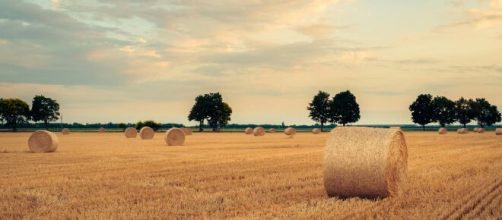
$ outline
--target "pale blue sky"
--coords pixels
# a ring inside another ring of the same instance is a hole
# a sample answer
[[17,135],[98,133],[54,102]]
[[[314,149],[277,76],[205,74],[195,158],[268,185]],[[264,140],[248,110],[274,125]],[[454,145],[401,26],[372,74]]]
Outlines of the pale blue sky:
[[188,123],[186,117],[196,95],[219,91],[233,108],[232,123],[311,123],[305,106],[320,89],[332,94],[349,89],[356,95],[361,106],[362,115],[360,123],[410,123],[409,105],[421,92],[447,96],[452,99],[484,97],[498,106],[502,106],[502,23],[502,0],[427,0],[423,1],[315,0],[268,1],[245,0],[241,1],[225,0],[204,1],[200,0],[173,1],[155,0],[136,1],[114,0],[71,1],[67,0],[1,0],[0,8],[0,97],[18,97],[28,102],[38,93],[58,99],[66,122],[132,122],[149,119],[165,122]]

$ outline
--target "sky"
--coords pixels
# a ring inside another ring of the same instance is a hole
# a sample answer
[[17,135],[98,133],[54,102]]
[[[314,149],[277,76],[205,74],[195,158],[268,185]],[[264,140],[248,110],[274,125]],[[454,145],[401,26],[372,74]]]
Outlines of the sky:
[[334,95],[339,92],[349,90],[356,96],[361,109],[361,124],[411,123],[408,107],[420,93],[445,96],[451,99],[484,97],[502,110],[502,0],[383,0],[377,1],[359,0],[146,0],[141,1],[115,0],[1,0],[0,5],[0,98],[20,98],[30,104],[34,95],[42,94],[59,101],[64,122],[133,122],[150,119],[165,123],[172,122],[196,125],[186,119],[196,95],[219,91],[233,110],[231,123],[257,123],[314,124],[308,117],[307,105],[318,91],[322,90]]

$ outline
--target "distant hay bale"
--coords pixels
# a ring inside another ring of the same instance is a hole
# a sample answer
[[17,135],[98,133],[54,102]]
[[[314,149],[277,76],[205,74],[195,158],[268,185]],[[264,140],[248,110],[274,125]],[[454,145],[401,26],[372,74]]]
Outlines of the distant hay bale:
[[332,130],[329,138],[326,144],[324,171],[324,184],[326,191],[329,196],[349,197],[381,198],[391,196],[398,196],[401,192],[402,184],[406,178],[407,166],[407,147],[404,135],[402,131],[398,129],[368,128],[356,127],[340,127]]
[[466,128],[461,128],[457,130],[457,134],[465,134],[469,133],[469,130]]
[[105,132],[105,128],[102,127],[98,129],[99,134],[100,133],[104,133]]
[[139,135],[141,139],[153,139],[153,138],[155,134],[155,132],[151,127],[145,126],[140,129]]
[[442,129],[441,127],[438,131],[439,134],[447,134],[448,131],[447,128],[442,127]]
[[296,133],[296,129],[292,127],[289,127],[285,129],[284,132],[285,134],[291,137],[293,137]]
[[180,146],[184,145],[185,139],[185,134],[182,129],[176,128],[172,128],[168,130],[167,130],[164,137],[165,143],[169,146]]
[[129,127],[125,129],[124,133],[127,139],[128,138],[136,138],[137,136],[137,132],[136,128],[132,127]]
[[498,135],[502,135],[502,128],[498,128],[495,130],[495,134]]
[[486,130],[483,128],[479,128],[475,131],[478,133],[484,133]]
[[186,136],[187,135],[192,135],[192,129],[190,128],[184,128],[182,129]]
[[318,128],[314,128],[312,131],[313,134],[320,134],[321,132],[322,131]]
[[249,135],[252,134],[253,134],[253,129],[249,127],[245,129],[245,134]]
[[62,134],[65,135],[69,135],[70,133],[70,129],[66,128],[63,128],[62,130]]
[[262,127],[257,127],[253,129],[253,132],[254,136],[264,136],[265,134],[265,129]]
[[268,133],[276,133],[276,129],[274,128],[270,128],[269,130],[268,128]]
[[57,136],[53,133],[45,130],[38,130],[34,132],[33,132],[29,138],[28,141],[28,145],[31,152],[37,153],[41,153],[52,152],[56,151],[59,143]]

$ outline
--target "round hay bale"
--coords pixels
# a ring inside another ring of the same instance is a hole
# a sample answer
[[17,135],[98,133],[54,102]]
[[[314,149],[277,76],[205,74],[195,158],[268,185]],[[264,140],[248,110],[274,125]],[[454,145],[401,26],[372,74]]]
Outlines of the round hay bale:
[[476,132],[479,133],[484,133],[486,130],[483,128],[478,128]]
[[276,129],[274,128],[270,128],[269,130],[268,128],[268,133],[276,133]]
[[167,145],[170,146],[180,146],[184,145],[185,139],[185,134],[182,129],[176,128],[172,128],[166,131],[164,139]]
[[502,135],[502,128],[498,128],[495,130],[495,134],[498,135]]
[[314,128],[312,131],[313,134],[320,134],[321,132],[322,131],[318,128]]
[[148,139],[153,139],[153,138],[155,134],[155,131],[150,127],[146,126],[141,128],[139,134],[140,138],[145,140]]
[[136,138],[137,136],[137,132],[136,128],[132,127],[129,127],[125,129],[124,133],[127,139],[128,138]]
[[245,129],[245,134],[249,135],[252,134],[253,134],[253,129],[249,127]]
[[326,191],[329,196],[349,197],[381,198],[391,196],[398,196],[401,192],[401,186],[406,177],[407,167],[407,147],[403,131],[396,129],[368,128],[354,127],[340,127],[331,131],[331,135],[328,139],[326,146],[324,170],[324,184]]
[[292,127],[289,127],[285,129],[284,132],[285,134],[291,137],[295,135],[296,133],[296,129]]
[[187,135],[192,135],[192,129],[190,128],[183,128],[183,130],[186,136]]
[[469,130],[466,128],[462,128],[457,130],[457,134],[465,134],[469,133]]
[[53,133],[46,130],[38,130],[34,132],[33,132],[29,138],[28,141],[28,145],[31,152],[38,153],[53,152],[57,150],[58,144],[59,142],[57,136]]
[[98,129],[99,134],[100,133],[104,133],[105,132],[105,128],[102,127]]
[[65,135],[69,135],[70,133],[70,129],[66,128],[63,128],[62,130],[62,134]]
[[438,133],[442,135],[443,134],[447,134],[448,131],[447,128],[442,127],[442,129],[441,127],[438,131]]
[[264,136],[265,134],[265,129],[262,127],[257,127],[253,129],[253,132],[254,136]]

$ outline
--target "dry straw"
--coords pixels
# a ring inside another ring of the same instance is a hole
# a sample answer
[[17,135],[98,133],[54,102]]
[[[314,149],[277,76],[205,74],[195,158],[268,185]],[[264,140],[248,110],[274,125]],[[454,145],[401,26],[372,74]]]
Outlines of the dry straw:
[[105,132],[105,128],[102,127],[98,129],[99,134],[100,133],[104,133]]
[[296,133],[296,129],[292,127],[289,127],[285,129],[284,132],[285,134],[291,137],[293,137]]
[[38,130],[34,132],[33,132],[29,138],[28,141],[28,145],[30,150],[35,153],[39,153],[52,152],[56,151],[59,143],[57,136],[53,133],[45,130]]
[[320,134],[321,132],[322,131],[318,128],[314,128],[312,131],[313,134]]
[[462,129],[458,129],[457,132],[459,134],[465,134],[469,133],[469,130],[466,128],[460,128]]
[[70,129],[66,128],[63,128],[62,130],[62,134],[65,135],[69,135],[70,133]]
[[167,130],[165,134],[164,139],[167,145],[170,146],[180,146],[184,145],[185,139],[185,134],[182,129],[176,128],[172,128],[168,130]]
[[485,129],[483,128],[477,128],[476,132],[479,133],[484,133],[485,131]]
[[265,129],[262,127],[257,127],[253,129],[253,132],[254,136],[264,136],[265,134]]
[[253,134],[253,129],[249,127],[245,129],[245,134],[249,135],[252,134]]
[[128,138],[136,138],[137,136],[137,132],[136,128],[132,127],[129,127],[125,129],[124,133],[127,139]]
[[407,165],[407,147],[403,132],[398,129],[366,128],[354,127],[349,128],[341,127],[332,130],[326,145],[324,172],[324,183],[328,196],[351,197],[361,197],[370,198],[396,196],[401,193],[402,184],[406,177]]
[[271,128],[267,131],[270,133],[276,133],[276,129],[275,128]]
[[190,128],[184,128],[182,129],[186,136],[187,135],[192,135],[192,129]]
[[448,132],[447,128],[442,127],[442,129],[441,127],[438,131],[439,134],[447,134]]
[[155,134],[154,130],[150,127],[146,126],[140,129],[139,135],[141,139],[153,139],[153,138]]
[[495,130],[495,134],[498,135],[502,135],[502,128],[498,128]]

